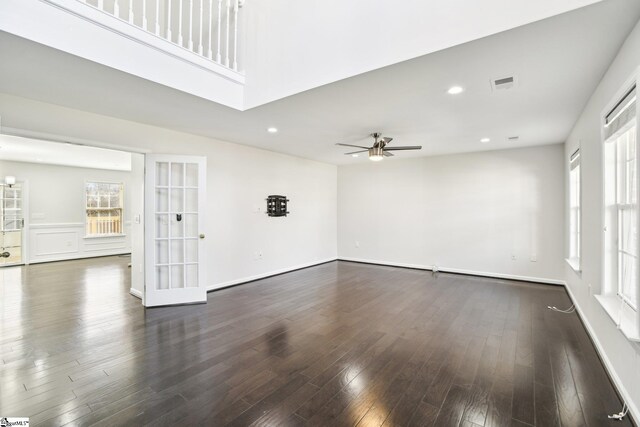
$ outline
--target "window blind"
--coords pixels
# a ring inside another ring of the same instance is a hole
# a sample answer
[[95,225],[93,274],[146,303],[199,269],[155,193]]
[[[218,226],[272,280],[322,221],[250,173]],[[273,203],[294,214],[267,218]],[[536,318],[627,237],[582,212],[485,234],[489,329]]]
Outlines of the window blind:
[[571,155],[570,160],[570,170],[574,170],[576,168],[580,165],[580,150],[578,149]]
[[630,122],[636,118],[636,85],[634,84],[633,86],[614,107],[605,117],[605,140],[607,140]]

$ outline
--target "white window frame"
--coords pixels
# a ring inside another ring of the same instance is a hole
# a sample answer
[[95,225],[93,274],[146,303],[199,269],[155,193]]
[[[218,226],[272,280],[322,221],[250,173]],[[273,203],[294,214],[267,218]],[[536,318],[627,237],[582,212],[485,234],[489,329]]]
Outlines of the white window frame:
[[[85,238],[88,239],[98,238],[119,237],[125,236],[124,229],[124,208],[125,210],[124,201],[124,183],[120,182],[114,182],[94,180],[90,181],[86,181],[84,185],[85,224]],[[103,184],[112,185],[116,185],[120,187],[120,195],[119,199],[120,203],[120,207],[111,207],[109,202],[109,207],[89,207],[88,200],[87,188],[89,184],[94,184],[98,185]],[[120,210],[120,220],[119,229],[114,232],[93,233],[89,233],[89,223],[90,217],[88,211],[102,210],[107,211],[116,210]]]
[[573,270],[577,272],[581,272],[581,242],[582,220],[581,213],[582,197],[581,190],[582,186],[581,179],[581,156],[580,147],[578,147],[569,158],[569,201],[568,205],[569,215],[569,240],[568,244],[569,252],[566,261]]
[[[613,136],[606,138],[605,118],[627,93],[632,86],[636,85],[636,96],[638,92],[637,82],[640,82],[640,66],[618,91],[601,114],[602,194],[602,246],[601,250],[602,274],[602,280],[601,293],[594,296],[628,340],[640,342],[640,315],[637,308],[640,308],[640,259],[636,255],[635,264],[636,303],[632,304],[622,296],[619,290],[619,270],[620,263],[619,246],[620,230],[618,223],[621,212],[627,208],[634,207],[636,211],[636,224],[640,227],[640,210],[638,206],[640,199],[640,141],[638,137],[640,132],[640,103],[636,98],[636,111],[635,122],[636,142],[635,159],[636,165],[635,188],[635,202],[633,206],[623,203],[619,203],[618,186],[617,181],[614,186],[615,192],[615,202],[611,203],[611,188],[607,190],[607,173],[612,171],[607,166],[607,143],[612,143],[610,138],[616,138],[628,131],[629,127],[625,126]],[[619,179],[618,160],[618,149],[616,145],[615,162],[615,180]],[[613,230],[607,230],[608,224],[616,228]],[[611,233],[617,233],[614,239]]]

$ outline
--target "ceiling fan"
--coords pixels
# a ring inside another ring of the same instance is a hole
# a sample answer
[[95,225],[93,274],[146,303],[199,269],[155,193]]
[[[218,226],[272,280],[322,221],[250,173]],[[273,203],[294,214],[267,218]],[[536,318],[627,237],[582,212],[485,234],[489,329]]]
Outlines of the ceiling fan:
[[394,155],[389,151],[416,150],[420,150],[423,146],[405,146],[387,147],[387,145],[394,139],[389,137],[382,137],[381,133],[377,132],[369,135],[374,138],[374,144],[370,147],[348,144],[338,143],[335,145],[359,148],[362,150],[345,153],[345,155],[352,155],[365,152],[368,152],[369,159],[373,161],[380,161],[385,157],[389,157]]

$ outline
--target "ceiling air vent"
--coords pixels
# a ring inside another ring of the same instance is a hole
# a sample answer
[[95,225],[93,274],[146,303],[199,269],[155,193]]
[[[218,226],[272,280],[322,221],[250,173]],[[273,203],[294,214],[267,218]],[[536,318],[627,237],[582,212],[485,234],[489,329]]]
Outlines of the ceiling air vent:
[[519,136],[511,136],[506,139],[510,142],[517,142],[519,140]]
[[497,78],[491,80],[491,86],[493,91],[512,89],[516,85],[517,81],[516,76],[508,76],[506,77]]

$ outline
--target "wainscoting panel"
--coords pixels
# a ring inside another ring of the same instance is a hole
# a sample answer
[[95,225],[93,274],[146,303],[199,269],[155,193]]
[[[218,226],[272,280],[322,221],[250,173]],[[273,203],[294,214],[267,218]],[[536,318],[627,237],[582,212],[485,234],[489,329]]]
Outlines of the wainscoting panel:
[[124,226],[125,236],[85,238],[84,223],[66,223],[32,224],[29,229],[29,243],[27,256],[30,263],[46,262],[102,256],[130,253],[131,249],[130,235],[131,225],[128,220]]

